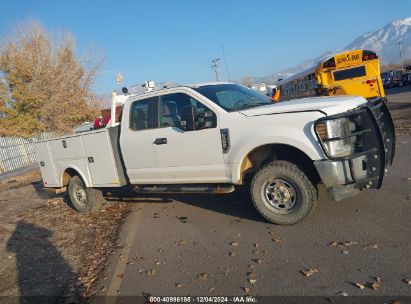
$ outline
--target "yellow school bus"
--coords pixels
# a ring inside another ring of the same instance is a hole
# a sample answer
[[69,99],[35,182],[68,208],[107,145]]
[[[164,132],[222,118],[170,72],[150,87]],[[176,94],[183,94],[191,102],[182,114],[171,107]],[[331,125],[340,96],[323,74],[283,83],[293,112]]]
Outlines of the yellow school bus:
[[355,95],[363,96],[368,99],[379,97],[385,97],[385,94],[380,74],[380,69],[378,57],[375,52],[367,50],[353,50],[335,54],[320,62],[316,65],[304,71],[294,75],[284,80],[280,81],[279,88],[281,96],[280,101],[311,96]]

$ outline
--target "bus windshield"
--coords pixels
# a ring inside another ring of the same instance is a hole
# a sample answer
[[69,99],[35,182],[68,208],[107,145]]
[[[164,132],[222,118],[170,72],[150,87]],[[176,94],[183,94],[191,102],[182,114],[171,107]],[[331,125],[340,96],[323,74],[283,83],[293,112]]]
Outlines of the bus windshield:
[[251,108],[263,105],[268,105],[272,103],[268,96],[258,93],[258,92],[236,84],[223,84],[219,85],[209,85],[201,86],[194,89],[198,92],[217,104],[224,109],[229,112],[242,110],[244,109]]
[[384,72],[382,73],[381,74],[381,78],[384,79],[389,79],[391,76],[391,72]]

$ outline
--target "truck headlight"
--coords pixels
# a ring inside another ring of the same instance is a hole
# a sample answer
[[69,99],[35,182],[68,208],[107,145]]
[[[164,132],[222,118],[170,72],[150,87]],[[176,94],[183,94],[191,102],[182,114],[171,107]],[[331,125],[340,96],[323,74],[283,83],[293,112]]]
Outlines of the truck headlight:
[[344,117],[335,119],[325,120],[318,121],[315,125],[315,130],[319,139],[320,139],[323,147],[325,151],[328,156],[336,158],[341,157],[346,157],[352,155],[354,151],[354,143],[356,140],[355,136],[350,136],[355,129],[355,123],[348,118]]

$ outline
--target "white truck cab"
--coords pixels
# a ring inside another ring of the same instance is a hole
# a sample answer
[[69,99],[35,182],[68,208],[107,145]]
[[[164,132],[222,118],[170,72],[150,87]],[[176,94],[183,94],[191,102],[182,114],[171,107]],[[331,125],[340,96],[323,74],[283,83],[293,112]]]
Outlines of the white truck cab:
[[394,157],[395,137],[393,122],[384,100],[367,100],[361,97],[350,96],[306,98],[273,104],[268,97],[235,83],[216,82],[196,85],[167,87],[152,89],[138,95],[130,95],[124,104],[120,124],[93,131],[74,134],[37,143],[36,148],[45,188],[61,188],[67,186],[73,204],[80,212],[96,209],[103,200],[102,191],[115,188],[121,191],[148,192],[196,192],[225,193],[232,192],[237,187],[248,186],[255,208],[269,221],[279,224],[293,224],[302,220],[313,211],[317,201],[317,184],[322,182],[328,190],[329,197],[335,201],[354,195],[364,188],[376,189],[381,186],[385,170]]

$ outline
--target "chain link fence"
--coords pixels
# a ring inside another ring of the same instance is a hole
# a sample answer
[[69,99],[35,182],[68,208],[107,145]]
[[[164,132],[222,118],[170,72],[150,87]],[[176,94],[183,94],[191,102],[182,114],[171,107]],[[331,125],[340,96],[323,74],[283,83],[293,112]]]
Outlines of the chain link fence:
[[34,143],[35,141],[52,138],[54,136],[53,133],[43,133],[38,136],[27,139],[22,138],[18,137],[0,137],[0,174],[9,172],[36,164],[37,160],[35,152]]

